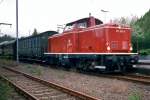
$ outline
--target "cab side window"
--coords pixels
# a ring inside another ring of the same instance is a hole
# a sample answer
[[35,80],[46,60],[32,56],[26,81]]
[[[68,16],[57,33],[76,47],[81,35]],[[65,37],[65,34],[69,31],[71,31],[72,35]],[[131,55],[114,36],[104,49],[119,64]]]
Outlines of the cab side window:
[[87,23],[85,22],[81,23],[78,23],[77,26],[79,28],[87,28]]

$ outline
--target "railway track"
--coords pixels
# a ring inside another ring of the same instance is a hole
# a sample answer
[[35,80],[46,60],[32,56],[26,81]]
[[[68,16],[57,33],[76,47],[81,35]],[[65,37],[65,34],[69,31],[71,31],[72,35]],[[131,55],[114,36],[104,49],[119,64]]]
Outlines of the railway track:
[[89,72],[81,72],[84,74],[96,76],[100,77],[111,78],[115,78],[116,79],[129,81],[137,83],[145,84],[146,85],[150,85],[150,75],[145,75],[143,74],[144,75],[140,74],[133,74],[123,73],[125,74],[119,73],[112,73],[114,74],[108,73],[96,73],[98,72],[95,73],[91,72],[93,73]]
[[[11,68],[6,67],[2,67],[7,71],[10,71],[10,73],[9,72],[6,72],[10,74],[2,75],[6,77],[5,78],[9,81],[15,80],[15,78],[16,77],[22,77],[22,76],[31,80],[34,82],[40,82],[41,83],[36,83],[37,84],[42,84],[42,86],[40,85],[35,85],[35,87],[34,86],[34,84],[34,83],[32,83],[31,84],[33,84],[28,87],[27,86],[27,90],[23,88],[25,92],[25,95],[29,96],[31,99],[36,100],[50,100],[47,98],[51,98],[51,97],[55,100],[62,100],[63,98],[69,100],[77,100],[81,99],[86,100],[96,100],[99,98],[95,98],[91,96],[89,96],[79,92],[71,90],[72,89],[65,88],[65,89],[60,86],[56,84],[41,80],[41,79],[31,76],[28,74],[15,70]],[[150,85],[150,76],[143,75],[137,74],[121,74],[123,75],[117,74],[110,75],[102,74],[96,75],[98,74],[95,75],[97,76],[109,78],[115,78],[120,80],[124,80],[131,81],[137,83],[141,83],[143,84]],[[45,87],[45,86],[51,88],[49,87],[53,87],[53,91],[54,90],[58,91],[58,94],[55,94],[59,96],[54,96],[49,93],[46,92],[50,92],[54,93],[51,91],[47,91],[48,89],[47,90],[45,89],[44,91],[43,87]],[[39,88],[42,87],[41,89],[37,90],[35,89],[35,92],[34,92],[34,88],[38,88]],[[23,80],[21,80],[23,83],[25,79],[24,78],[20,78]],[[30,84],[28,81],[27,82],[27,84]],[[16,79],[16,80],[20,80],[21,79]],[[31,93],[35,93],[34,95]],[[11,74],[11,73],[15,73],[13,74]],[[41,93],[43,94],[38,94]],[[12,76],[12,79],[11,78]],[[31,95],[31,98],[30,96]]]
[[[6,90],[4,94],[0,94],[1,97],[2,95],[7,96],[3,98],[3,99],[0,97],[1,98],[0,100],[1,100],[1,99],[4,100],[4,98],[10,100],[29,100],[26,98],[22,95],[20,95],[22,94],[17,92],[19,92],[17,88],[14,88],[10,85],[12,84],[7,83],[9,82],[5,80],[6,79],[0,76],[0,83],[2,87],[1,87],[0,88],[3,90],[1,90],[0,91],[4,90],[1,88],[3,87],[4,89],[3,85],[4,86],[5,83],[5,87],[7,91],[6,93]],[[1,93],[2,93],[3,92],[1,92]]]
[[150,62],[138,62],[137,65],[150,65]]
[[115,78],[116,79],[130,81],[136,83],[140,83],[146,85],[150,85],[150,75],[139,74],[133,73],[134,74],[124,73],[125,74],[121,73],[112,73],[114,74],[110,73],[99,73],[95,72],[97,73],[89,72],[81,72],[84,74],[96,76],[101,77],[110,78],[114,79]]
[[11,68],[6,67],[2,67],[4,68],[1,68],[0,76],[3,78],[11,84],[16,88],[29,99],[34,100],[100,100],[100,99],[90,96],[80,92],[75,91],[65,87],[61,86],[57,84],[42,80],[38,78],[22,72],[15,70]]
[[148,85],[150,85],[150,76],[145,75],[131,74],[125,74],[121,75],[103,75],[104,77],[113,78],[120,79],[121,80],[125,80],[129,81],[143,84]]
[[[136,68],[139,64],[140,66],[143,65],[149,66],[150,64],[150,62],[139,62],[135,65],[137,65]],[[148,69],[150,68],[148,67],[147,67]],[[141,68],[142,68],[142,67],[141,66]]]

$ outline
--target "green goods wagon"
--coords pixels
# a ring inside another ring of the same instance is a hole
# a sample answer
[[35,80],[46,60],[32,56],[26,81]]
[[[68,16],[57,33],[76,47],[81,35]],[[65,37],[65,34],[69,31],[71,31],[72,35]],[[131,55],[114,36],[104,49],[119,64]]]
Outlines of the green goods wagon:
[[44,59],[44,52],[47,52],[48,41],[48,37],[52,36],[53,35],[58,33],[54,31],[47,31],[33,36],[31,36],[24,38],[19,39],[19,54],[20,58],[25,59],[40,60]]

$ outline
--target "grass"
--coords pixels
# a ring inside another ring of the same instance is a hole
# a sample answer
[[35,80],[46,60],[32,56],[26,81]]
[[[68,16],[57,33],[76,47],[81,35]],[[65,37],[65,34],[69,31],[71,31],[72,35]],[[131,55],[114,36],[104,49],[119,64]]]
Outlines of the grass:
[[129,95],[128,100],[142,100],[141,93],[136,91],[137,92],[133,92]]
[[0,100],[8,100],[11,93],[11,87],[7,84],[9,83],[6,83],[0,79]]
[[[41,76],[43,73],[43,68],[41,66],[28,64],[27,66],[26,64],[28,72],[34,75]],[[58,78],[63,79],[65,79],[65,76],[64,72],[60,72],[62,73],[58,73]]]
[[[34,75],[41,76],[43,74],[43,70],[44,70],[41,66],[37,65],[33,65],[29,64],[27,65],[26,65],[28,72]],[[64,79],[65,78],[65,74],[61,72],[62,73],[58,73],[58,78]]]
[[4,65],[12,67],[15,66],[17,66],[17,63],[16,62],[12,60],[0,59],[0,65]]
[[108,85],[110,92],[115,93],[124,93],[129,89],[129,85],[127,83],[120,81],[117,82],[117,84],[116,84],[116,80],[112,80],[111,84],[109,85]]
[[60,73],[62,74],[59,74],[59,78],[61,79],[65,79],[66,78],[64,73]]
[[27,67],[30,73],[36,75],[40,76],[41,74],[42,76],[42,68],[39,66],[37,66],[33,67],[32,65],[28,65]]
[[[27,64],[27,67],[30,73],[36,75],[40,76],[41,74],[42,76],[42,68],[39,66],[35,66],[35,67],[29,64],[28,66]],[[3,64],[4,65],[8,67],[11,67],[19,65],[15,62],[15,61],[3,59],[0,59],[0,66],[1,68]]]

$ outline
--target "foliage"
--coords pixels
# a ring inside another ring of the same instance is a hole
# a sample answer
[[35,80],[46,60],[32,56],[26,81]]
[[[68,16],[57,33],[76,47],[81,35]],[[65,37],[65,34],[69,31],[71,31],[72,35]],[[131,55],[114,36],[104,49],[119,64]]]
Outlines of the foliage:
[[0,100],[7,100],[9,97],[11,89],[8,84],[4,84],[4,81],[3,83],[1,79],[0,81]]
[[113,20],[113,23],[120,24],[122,24],[132,26],[138,19],[138,17],[136,16],[132,16],[134,15],[127,17],[123,17],[117,18]]
[[38,33],[36,28],[35,27],[33,34],[32,32],[32,36],[39,34]]
[[0,58],[0,65],[11,67],[17,66],[18,65],[17,62],[14,61],[9,59],[9,60],[4,57],[5,58]]
[[13,40],[16,39],[14,37],[7,35],[2,35],[4,36],[0,36],[0,42]]
[[143,32],[145,33],[149,33],[150,35],[149,31],[150,33],[150,27],[149,29],[150,23],[150,10],[146,13],[145,14],[145,15],[140,18],[140,19],[135,23],[141,27]]
[[137,36],[136,35],[136,40],[138,40],[138,46],[139,50],[148,49],[150,48],[150,44],[149,46],[150,42],[150,27],[149,29],[150,23],[150,10],[146,13],[145,14],[145,15],[141,17],[141,18],[136,21],[133,27],[134,31],[135,32]]
[[150,55],[150,49],[143,49],[142,51],[141,49],[139,53],[142,55]]
[[128,100],[143,100],[141,98],[141,94],[138,92],[134,92],[130,94],[128,98]]

